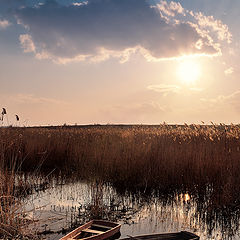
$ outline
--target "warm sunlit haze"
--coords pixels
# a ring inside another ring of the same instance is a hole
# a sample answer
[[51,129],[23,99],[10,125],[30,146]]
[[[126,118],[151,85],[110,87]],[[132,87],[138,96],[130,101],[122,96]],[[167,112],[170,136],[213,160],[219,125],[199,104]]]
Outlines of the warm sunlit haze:
[[156,239],[187,240],[240,240],[240,34],[240,0],[0,0],[0,239],[29,240],[67,240],[80,239],[85,240],[114,239],[125,240],[138,239],[152,240]]
[[[239,11],[240,2],[232,0],[171,1],[157,0],[91,0],[87,1],[77,0],[56,0],[52,1],[42,0],[0,0],[0,99],[1,107],[7,108],[8,118],[3,124],[16,124],[21,126],[75,124],[158,124],[164,122],[172,124],[211,122],[239,123],[240,115],[240,98],[239,65],[240,39],[238,23],[240,19]],[[20,121],[16,123],[15,114],[20,117]]]
[[195,62],[191,60],[183,60],[179,65],[177,73],[181,81],[186,84],[191,85],[189,84],[193,84],[197,81],[201,74],[200,66]]

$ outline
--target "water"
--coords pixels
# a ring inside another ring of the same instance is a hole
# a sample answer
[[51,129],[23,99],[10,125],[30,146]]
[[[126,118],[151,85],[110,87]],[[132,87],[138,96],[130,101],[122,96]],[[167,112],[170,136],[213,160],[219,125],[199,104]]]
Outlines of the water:
[[[205,195],[204,198],[197,197],[186,192],[178,193],[167,195],[152,194],[147,196],[139,193],[135,194],[129,193],[119,194],[113,187],[106,185],[80,181],[66,182],[52,180],[49,188],[37,191],[24,200],[25,211],[32,223],[28,227],[39,232],[45,232],[45,238],[51,240],[58,239],[64,235],[72,228],[76,227],[94,218],[98,217],[118,222],[122,224],[121,231],[121,238],[126,237],[129,235],[134,236],[144,234],[156,233],[175,232],[184,230],[193,232],[201,237],[201,239],[212,239],[216,240],[225,239],[240,240],[239,221],[239,213],[238,208],[234,211],[227,209],[215,209],[209,200],[209,196]],[[211,192],[210,187],[208,192]]]

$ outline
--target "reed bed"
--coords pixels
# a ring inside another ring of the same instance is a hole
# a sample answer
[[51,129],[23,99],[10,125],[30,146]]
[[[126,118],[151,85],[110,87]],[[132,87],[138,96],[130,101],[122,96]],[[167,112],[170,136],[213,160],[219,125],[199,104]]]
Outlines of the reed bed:
[[18,170],[25,171],[43,171],[70,174],[83,179],[100,179],[122,189],[133,189],[145,191],[156,189],[165,191],[183,186],[200,189],[207,185],[214,186],[218,193],[227,197],[221,199],[227,202],[231,198],[235,198],[240,186],[239,164],[240,154],[240,126],[213,125],[209,126],[197,125],[188,125],[180,126],[163,124],[158,126],[100,126],[78,127],[26,128],[8,128],[0,129],[0,138],[2,142],[0,146],[1,160],[0,164],[10,167],[14,164],[18,165]]
[[21,208],[21,198],[25,195],[30,194],[35,185],[26,178],[19,178],[22,174],[33,173],[37,175],[41,173],[48,175],[54,173],[58,176],[66,175],[78,179],[89,180],[95,185],[93,193],[95,197],[91,209],[91,215],[95,217],[105,213],[102,205],[101,188],[105,182],[113,186],[120,192],[128,191],[149,194],[155,192],[159,197],[168,195],[173,197],[177,193],[188,192],[199,204],[198,208],[207,222],[221,214],[229,216],[229,213],[235,214],[240,205],[240,126],[236,125],[180,125],[182,126],[162,124],[157,126],[99,126],[71,127],[65,126],[61,127],[29,128],[0,128],[0,236],[25,236],[24,227],[27,223]]
[[20,170],[22,157],[21,156],[21,146],[19,145],[17,146],[13,138],[9,141],[1,136],[0,141],[0,207],[0,239],[23,239],[27,240],[32,239],[39,239],[36,234],[31,231],[27,230],[26,226],[33,221],[29,218],[26,218],[27,214],[24,209],[23,200],[27,195],[31,194],[36,184],[31,182],[31,180],[24,175]]
[[25,231],[25,227],[30,221],[25,218],[25,214],[21,200],[25,191],[26,183],[23,182],[21,178],[12,171],[10,171],[7,169],[1,169],[0,172],[0,239],[29,239],[34,239],[33,235],[29,238],[31,236]]

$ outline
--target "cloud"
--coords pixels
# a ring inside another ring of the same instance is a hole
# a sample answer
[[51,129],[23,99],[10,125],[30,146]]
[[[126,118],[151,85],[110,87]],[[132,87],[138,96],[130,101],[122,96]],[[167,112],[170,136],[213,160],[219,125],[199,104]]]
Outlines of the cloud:
[[[31,50],[37,58],[42,59],[47,58],[59,63],[67,63],[73,61],[101,61],[113,57],[123,59],[122,62],[127,61],[132,53],[140,52],[148,61],[155,61],[164,59],[175,58],[186,55],[221,55],[221,50],[219,41],[228,40],[227,32],[227,27],[220,22],[202,15],[195,15],[184,9],[180,3],[162,1],[158,4],[153,6],[146,0],[92,0],[82,3],[73,2],[69,5],[63,5],[53,0],[48,0],[45,4],[34,6],[21,8],[15,11],[15,15],[19,23],[26,28],[27,34],[23,34],[20,40],[24,50],[28,52]],[[211,33],[217,31],[218,36],[215,40]],[[205,30],[206,26],[211,27],[211,29]]]
[[233,67],[231,67],[229,68],[224,71],[225,75],[231,75],[234,71]]
[[212,16],[208,16],[202,15],[204,14],[200,12],[200,13],[192,14],[198,21],[199,26],[207,31],[213,31],[217,34],[217,38],[220,40],[225,40],[229,43],[233,42],[232,41],[232,35],[229,31],[228,26],[222,23],[222,21],[214,19],[214,17]]
[[[163,0],[155,7],[159,9],[161,15],[169,22],[178,23],[183,21],[187,22],[195,28],[198,33],[202,38],[206,38],[209,40],[210,46],[214,46],[215,50],[219,48],[219,54],[221,51],[220,46],[221,46],[220,42],[225,41],[229,44],[232,42],[232,35],[227,25],[220,20],[216,19],[212,16],[207,16],[200,12],[194,12],[183,8],[180,3],[172,2],[168,3],[168,2]],[[203,45],[202,39],[198,39],[200,40],[195,44],[197,48],[201,49]]]
[[60,105],[58,106],[68,105],[68,102],[63,101],[63,100],[45,97],[37,96],[33,94],[24,94],[18,93],[20,94],[8,95],[2,94],[0,97],[0,102],[1,102],[6,105],[11,105],[16,106],[20,105],[24,106],[28,105],[32,105],[36,107],[36,105],[39,106],[51,106],[51,105],[55,106]]
[[18,95],[19,100],[23,102],[28,102],[40,104],[45,104],[43,103],[50,104],[65,104],[65,102],[63,101],[51,98],[39,97],[37,97],[31,94],[27,94],[29,95]]
[[[15,124],[15,114],[19,114],[22,124],[25,120],[25,124],[35,125],[38,124],[44,125],[53,124],[57,124],[66,122],[66,118],[72,114],[74,108],[73,108],[70,102],[55,98],[39,96],[33,94],[21,93],[18,94],[1,94],[0,99],[1,105],[7,109],[9,116],[9,121]],[[71,122],[71,117],[67,120]]]
[[183,7],[182,7],[180,3],[174,2],[167,3],[166,1],[160,1],[162,2],[156,5],[157,7],[160,11],[160,12],[172,17],[176,16],[176,14],[181,14],[185,15],[185,11]]
[[5,20],[0,20],[0,29],[5,29],[9,26],[11,25],[9,21]]
[[88,1],[84,1],[86,2],[77,2],[71,3],[75,6],[80,6],[88,4]]
[[2,94],[0,97],[0,102],[7,106],[12,106],[10,107],[16,108],[20,106],[26,108],[27,108],[30,106],[37,110],[39,106],[40,107],[42,108],[49,107],[54,107],[61,106],[59,107],[67,106],[70,104],[69,103],[65,101],[59,99],[37,96],[33,94],[24,94],[20,93],[18,94],[14,94],[10,95]]
[[24,52],[28,53],[29,52],[35,52],[36,48],[35,47],[34,41],[33,43],[31,36],[27,34],[22,34],[24,35],[20,35],[19,38],[21,45],[24,51]]
[[202,88],[192,87],[184,87],[184,88],[177,85],[159,84],[157,85],[150,85],[146,88],[148,89],[156,92],[163,93],[163,96],[166,96],[171,93],[175,93],[179,94],[180,93],[192,92],[202,92],[203,90]]
[[169,94],[170,93],[179,93],[181,89],[182,88],[176,85],[158,84],[160,85],[151,85],[147,87],[150,90],[156,91],[157,92],[165,94],[163,95],[165,96]]
[[240,111],[240,90],[238,90],[229,95],[219,95],[219,96],[215,98],[211,98],[207,99],[206,98],[202,98],[201,101],[208,104],[212,107],[222,107],[228,105],[226,106],[231,106]]
[[61,100],[51,98],[41,97],[36,96],[32,94],[15,94],[17,95],[12,95],[8,96],[9,102],[12,102],[16,104],[34,104],[47,105],[51,104],[56,105],[60,105],[67,104],[67,103]]

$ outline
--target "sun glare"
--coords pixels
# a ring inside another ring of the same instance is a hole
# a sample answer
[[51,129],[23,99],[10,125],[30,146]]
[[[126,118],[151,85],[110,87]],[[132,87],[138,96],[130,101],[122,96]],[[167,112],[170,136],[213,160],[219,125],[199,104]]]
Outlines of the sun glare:
[[200,67],[197,63],[192,60],[185,60],[181,62],[180,62],[177,73],[178,77],[183,83],[188,84],[193,84],[200,76],[201,70],[200,72]]

